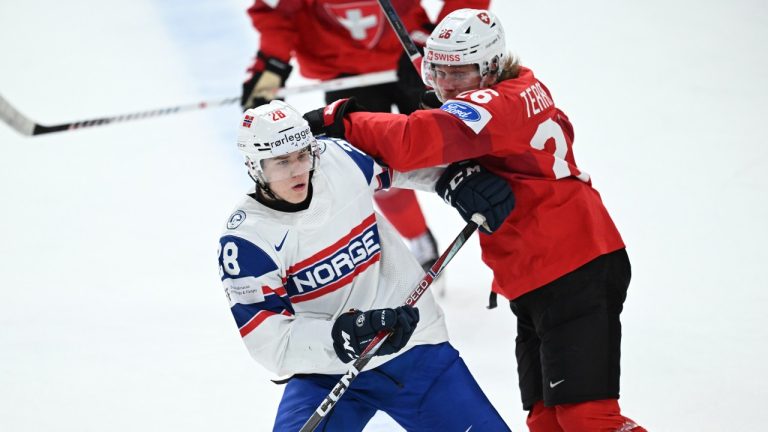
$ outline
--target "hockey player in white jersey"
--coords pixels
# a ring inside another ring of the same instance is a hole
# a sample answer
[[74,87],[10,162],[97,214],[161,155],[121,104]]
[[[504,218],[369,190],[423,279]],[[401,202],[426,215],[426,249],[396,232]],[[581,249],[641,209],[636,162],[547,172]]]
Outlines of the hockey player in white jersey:
[[414,308],[401,305],[424,272],[389,223],[374,212],[372,193],[393,186],[432,191],[442,169],[421,170],[405,174],[392,172],[341,139],[315,139],[302,115],[284,102],[275,101],[244,112],[239,128],[238,147],[245,155],[248,171],[256,185],[232,212],[220,241],[219,265],[221,278],[239,331],[252,358],[278,376],[289,377],[274,423],[274,431],[298,431],[349,367],[345,364],[358,356],[378,330],[388,329],[394,332],[317,430],[360,431],[378,409],[386,412],[408,431],[509,431],[449,341],[442,311],[428,291]]

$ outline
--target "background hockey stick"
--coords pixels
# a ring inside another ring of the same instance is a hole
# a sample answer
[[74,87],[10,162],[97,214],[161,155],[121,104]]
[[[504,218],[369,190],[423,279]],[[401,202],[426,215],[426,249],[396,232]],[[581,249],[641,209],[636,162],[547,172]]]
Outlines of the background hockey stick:
[[[329,412],[363,369],[370,361],[391,332],[381,331],[374,337],[361,354],[330,392],[312,415],[301,428],[299,432],[312,432]],[[477,213],[472,216],[472,220],[466,225],[443,254],[435,262],[404,302],[405,305],[414,305],[422,296],[460,249],[477,229],[479,225],[485,224],[485,219],[481,214]]]
[[421,74],[421,69],[422,55],[413,41],[400,18],[392,5],[390,0],[377,0],[387,19],[399,40],[414,67],[419,75]]
[[[240,97],[233,97],[138,112],[47,126],[36,123],[18,111],[0,94],[0,118],[22,135],[31,136],[90,127],[106,125],[112,123],[122,122],[178,113],[183,112],[239,103]],[[329,91],[394,82],[398,79],[394,70],[390,70],[341,78],[293,87],[285,87],[278,90],[276,94],[277,98],[313,91]]]

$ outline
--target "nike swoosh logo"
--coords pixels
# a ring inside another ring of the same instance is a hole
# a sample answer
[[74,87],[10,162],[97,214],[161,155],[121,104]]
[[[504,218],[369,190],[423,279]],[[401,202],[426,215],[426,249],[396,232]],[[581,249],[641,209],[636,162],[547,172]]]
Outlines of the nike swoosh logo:
[[566,380],[564,379],[558,381],[553,383],[552,381],[549,382],[550,388],[554,388]]
[[281,250],[284,244],[287,237],[289,231],[286,231],[286,232],[281,242],[277,245],[275,245],[275,249],[278,253]]

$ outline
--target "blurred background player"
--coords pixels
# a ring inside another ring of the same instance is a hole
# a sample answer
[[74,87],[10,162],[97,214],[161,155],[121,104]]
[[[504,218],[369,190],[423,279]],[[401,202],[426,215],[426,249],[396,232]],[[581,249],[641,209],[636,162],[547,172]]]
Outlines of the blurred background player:
[[[424,272],[390,225],[373,211],[373,193],[392,184],[432,191],[442,169],[424,169],[403,174],[386,169],[342,139],[315,139],[302,115],[281,100],[244,112],[236,142],[255,185],[231,214],[219,244],[219,267],[222,282],[241,336],[253,359],[275,374],[289,377],[275,418],[274,431],[297,431],[317,408],[359,354],[380,329],[394,332],[319,426],[319,430],[356,432],[362,429],[378,409],[386,412],[406,430],[423,432],[452,430],[505,431],[510,430],[481,390],[457,352],[449,343],[442,311],[428,289],[414,307],[401,306]],[[504,180],[495,176],[490,182],[509,189]]]
[[643,428],[622,414],[619,404],[621,325],[620,319],[631,276],[630,262],[620,234],[587,173],[578,168],[573,152],[574,130],[569,118],[556,106],[548,88],[506,51],[505,36],[500,20],[487,10],[464,9],[453,12],[440,22],[427,41],[422,66],[424,82],[434,89],[441,104],[435,109],[419,110],[407,116],[378,113],[354,112],[354,100],[340,101],[332,106],[305,114],[314,132],[344,137],[367,153],[385,161],[392,168],[403,171],[450,163],[436,189],[446,200],[453,203],[466,220],[469,215],[461,209],[463,186],[484,174],[483,168],[507,180],[516,198],[516,208],[493,235],[480,234],[481,257],[493,271],[492,291],[507,298],[517,318],[516,354],[519,384],[524,409],[529,411],[527,423],[531,432],[571,432],[594,431],[643,432]]
[[[326,103],[354,96],[367,111],[390,112],[394,104],[400,113],[409,114],[418,108],[420,99],[425,89],[423,82],[405,55],[399,42],[375,0],[258,0],[247,10],[254,26],[260,34],[260,45],[254,62],[248,70],[250,78],[244,82],[241,103],[244,109],[260,105],[272,100],[277,89],[283,86],[291,72],[290,59],[295,58],[304,77],[321,80],[398,69],[398,82],[329,92],[325,94]],[[435,239],[428,227],[414,191],[395,188],[375,194],[375,200],[382,213],[408,242],[411,250],[425,270],[439,257]],[[416,42],[423,45],[434,26],[418,0],[392,0],[393,5]],[[487,8],[490,0],[445,0],[438,21],[453,10],[464,7]]]

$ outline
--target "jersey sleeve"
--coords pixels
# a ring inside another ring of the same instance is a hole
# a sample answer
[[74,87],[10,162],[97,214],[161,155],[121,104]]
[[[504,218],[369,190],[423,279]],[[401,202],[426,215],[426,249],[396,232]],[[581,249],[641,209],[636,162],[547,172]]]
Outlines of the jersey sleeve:
[[438,23],[450,13],[458,9],[464,8],[477,9],[489,9],[490,4],[490,0],[444,0],[440,11],[434,23],[433,24],[422,5],[414,8],[410,16],[411,20],[403,20],[408,30],[433,28],[434,24]]
[[271,0],[257,0],[247,11],[253,25],[260,35],[259,50],[269,57],[274,57],[288,63],[299,38],[299,31],[296,27],[294,16],[303,6],[301,0],[283,0],[278,2]]
[[490,4],[490,0],[444,0],[442,8],[437,18],[436,23],[439,23],[446,16],[451,12],[461,8],[478,9],[489,9]]
[[357,112],[348,115],[344,118],[346,137],[363,151],[381,160],[395,170],[406,171],[471,159],[491,164],[485,166],[498,174],[554,179],[574,178],[590,184],[590,175],[578,169],[572,148],[574,137],[573,128],[567,116],[555,106],[548,89],[533,77],[528,69],[520,79],[505,81],[493,87],[463,93],[443,104],[440,108],[417,111],[409,115]]
[[281,269],[276,258],[254,243],[235,235],[226,235],[220,238],[219,266],[221,279],[229,302],[230,308],[242,338],[250,354],[256,361],[275,374],[282,376],[322,369],[337,361],[332,345],[331,331],[332,320],[297,317],[286,291]]
[[419,169],[407,172],[402,172],[390,170],[393,178],[392,187],[419,190],[429,192],[435,192],[435,185],[445,169],[444,167],[435,167],[433,168],[429,168]]
[[408,172],[401,172],[393,170],[384,164],[380,163],[345,140],[334,138],[326,138],[343,150],[359,169],[372,191],[386,190],[392,187],[419,190],[430,192],[434,192],[434,186],[444,170],[442,167],[428,168],[421,169]]
[[408,115],[381,113],[355,112],[344,119],[347,139],[362,150],[385,163],[397,171],[405,172],[420,168],[436,166],[488,154],[492,148],[489,131],[480,130],[479,134],[457,117],[441,109],[420,110]]

